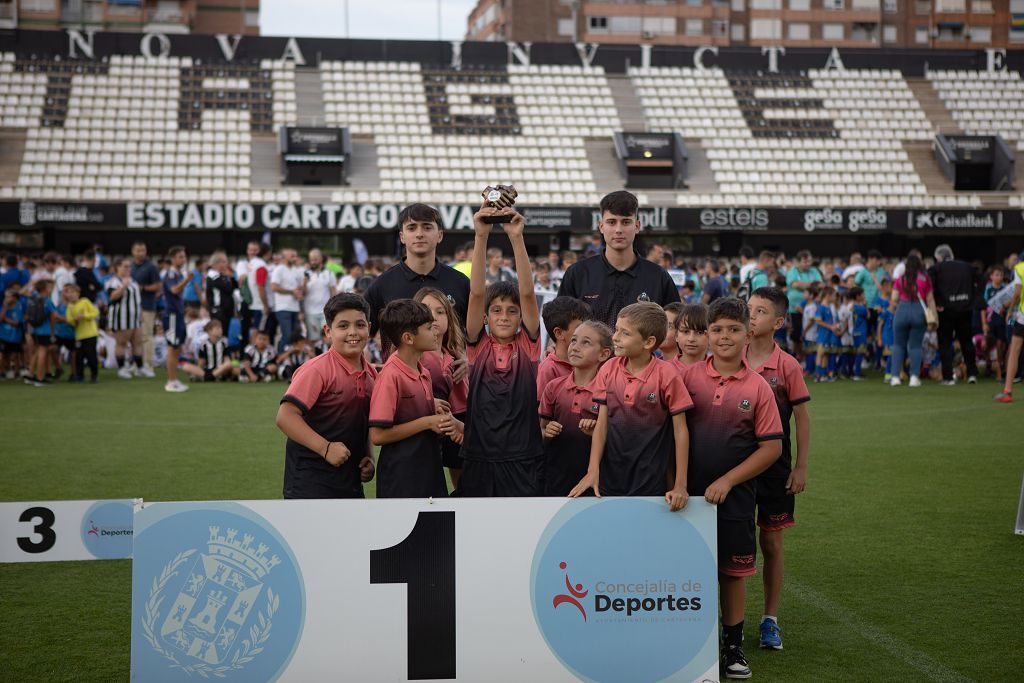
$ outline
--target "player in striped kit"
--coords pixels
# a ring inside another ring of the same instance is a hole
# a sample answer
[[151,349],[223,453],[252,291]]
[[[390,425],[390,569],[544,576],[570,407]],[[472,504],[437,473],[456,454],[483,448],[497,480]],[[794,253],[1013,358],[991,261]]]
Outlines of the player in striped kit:
[[[139,286],[131,277],[131,260],[123,258],[116,262],[113,275],[108,279],[104,287],[109,299],[108,319],[109,323],[109,330],[115,338],[116,348],[116,357],[119,369],[118,376],[123,379],[129,379],[137,375],[139,369],[142,365],[143,344],[141,290]],[[126,348],[131,345],[132,361],[131,365],[126,364]]]
[[245,347],[242,366],[239,370],[239,381],[243,382],[274,381],[277,369],[275,362],[276,351],[269,344],[269,336],[265,330],[255,330],[253,337],[253,343]]
[[180,367],[195,380],[210,382],[218,380],[226,381],[233,378],[234,372],[232,361],[228,353],[228,342],[223,336],[223,325],[217,320],[210,320],[203,328],[207,335],[207,340],[200,346],[197,356],[198,364],[184,363]]

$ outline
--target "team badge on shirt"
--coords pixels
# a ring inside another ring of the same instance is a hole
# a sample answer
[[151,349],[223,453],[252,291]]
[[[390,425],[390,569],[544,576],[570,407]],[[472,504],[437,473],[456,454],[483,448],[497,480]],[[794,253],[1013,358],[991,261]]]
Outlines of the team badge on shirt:
[[770,386],[775,387],[778,385],[779,380],[777,376],[773,376],[768,379]]
[[595,403],[593,403],[590,408],[590,411],[594,413],[598,413],[599,411],[599,404]]
[[751,403],[748,399],[744,399],[739,402],[738,408],[744,412],[749,412],[751,409]]
[[637,302],[650,302],[651,300],[647,293],[646,292],[642,292],[637,298]]
[[646,400],[651,403],[656,403],[657,401],[657,395],[655,392],[651,392],[646,396]]

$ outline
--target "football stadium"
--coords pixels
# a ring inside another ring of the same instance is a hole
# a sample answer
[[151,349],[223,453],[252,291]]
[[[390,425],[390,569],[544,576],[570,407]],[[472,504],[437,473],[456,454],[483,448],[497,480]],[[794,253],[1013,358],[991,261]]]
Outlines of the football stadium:
[[724,681],[998,681],[1020,676],[1024,510],[1020,381],[1024,371],[1024,169],[1024,2],[975,0],[420,0],[211,4],[186,0],[0,0],[0,594],[9,622],[0,632],[2,681]]

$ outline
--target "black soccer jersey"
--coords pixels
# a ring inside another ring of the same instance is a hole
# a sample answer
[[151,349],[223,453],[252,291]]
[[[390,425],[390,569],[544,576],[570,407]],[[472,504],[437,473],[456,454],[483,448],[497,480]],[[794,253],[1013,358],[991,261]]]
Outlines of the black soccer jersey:
[[208,340],[203,343],[200,352],[200,359],[203,363],[204,369],[212,371],[222,364],[227,356],[227,340],[222,338],[214,342]]
[[[141,291],[138,285],[129,278],[127,282],[127,287],[121,297],[116,300],[111,300],[108,311],[109,330],[114,331],[123,331],[141,327]],[[124,283],[118,276],[113,275],[108,280],[104,288],[108,295],[121,289]]]
[[262,350],[257,349],[254,345],[250,344],[245,348],[244,352],[246,357],[249,361],[253,370],[265,370],[267,366],[273,362],[275,356],[274,349],[269,346]]
[[594,318],[614,327],[619,311],[627,305],[643,301],[650,301],[662,306],[672,302],[680,302],[680,297],[671,276],[658,265],[637,255],[634,264],[621,272],[610,264],[603,253],[599,255],[587,258],[572,265],[565,272],[558,291],[558,296],[569,296],[584,301],[591,306]]

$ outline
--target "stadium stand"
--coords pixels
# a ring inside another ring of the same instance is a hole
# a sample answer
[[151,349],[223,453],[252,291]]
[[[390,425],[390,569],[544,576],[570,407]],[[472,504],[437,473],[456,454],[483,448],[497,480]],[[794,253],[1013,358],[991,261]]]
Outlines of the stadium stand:
[[899,71],[880,70],[814,71],[807,73],[728,73],[720,69],[649,67],[629,70],[653,130],[681,130],[685,138],[696,138],[706,150],[720,195],[677,194],[678,205],[736,204],[777,205],[926,206],[926,190],[901,144],[905,140],[929,140],[935,133]]
[[1021,113],[1024,108],[1024,83],[1019,72],[1014,71],[984,72],[959,70],[947,71],[928,71],[927,77],[955,119],[966,133],[978,135],[1000,135],[1009,141],[1018,142],[1017,149],[1024,149],[1020,144],[1024,139],[1024,117]]
[[[331,199],[341,202],[382,200],[402,203],[425,194],[440,202],[461,202],[481,192],[481,162],[502,181],[514,181],[524,189],[520,201],[535,204],[594,204],[596,189],[583,144],[585,137],[610,138],[620,125],[614,107],[608,105],[610,93],[603,69],[565,66],[439,68],[404,62],[325,62],[321,63],[327,126],[348,126],[355,135],[373,135],[377,144],[380,172],[380,192],[339,191]],[[552,96],[553,89],[565,96]]]
[[17,58],[6,52],[0,65],[0,76],[12,86],[4,98],[4,126],[27,127],[26,147],[16,187],[0,188],[0,197],[94,201],[259,201],[250,190],[250,155],[253,134],[273,134],[279,126],[295,123],[294,63],[268,60],[258,64],[201,64],[187,57],[112,56],[107,62],[89,63]]
[[[677,209],[713,207],[837,207],[910,210],[1020,207],[1020,184],[1011,192],[955,192],[935,164],[930,145],[936,133],[1001,134],[1016,151],[1024,151],[1024,87],[1019,68],[993,72],[928,68],[920,55],[907,52],[902,68],[767,68],[753,55],[722,55],[723,66],[639,66],[630,58],[610,58],[607,66],[574,64],[574,53],[557,57],[566,63],[518,63],[500,46],[478,44],[472,58],[454,66],[436,44],[410,45],[391,53],[340,41],[308,50],[307,59],[266,59],[271,42],[254,44],[247,56],[230,62],[210,58],[218,52],[185,47],[165,56],[145,56],[116,49],[89,60],[16,42],[0,54],[0,132],[10,143],[0,165],[0,201],[165,202],[400,204],[418,200],[441,204],[471,204],[486,183],[515,182],[523,206],[587,207],[624,182],[613,163],[612,138],[615,131],[680,132],[692,154],[687,190],[641,190],[644,205]],[[282,185],[277,137],[281,126],[307,125],[349,128],[354,145],[348,186],[299,187]]]

